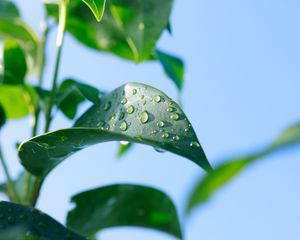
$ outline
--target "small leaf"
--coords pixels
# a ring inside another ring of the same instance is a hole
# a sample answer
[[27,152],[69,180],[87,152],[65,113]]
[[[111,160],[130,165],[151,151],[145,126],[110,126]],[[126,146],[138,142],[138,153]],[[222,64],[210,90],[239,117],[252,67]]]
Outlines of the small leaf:
[[2,76],[0,76],[0,84],[12,84],[10,85],[19,84],[23,84],[27,70],[27,67],[25,55],[21,47],[18,42],[12,39],[8,39],[10,40],[5,41],[4,46],[3,56],[4,60],[4,67]]
[[187,207],[186,212],[189,213],[195,208],[202,205],[206,202],[212,197],[214,193],[222,187],[227,184],[243,170],[250,166],[251,164],[283,149],[287,149],[294,146],[295,144],[300,145],[300,124],[295,124],[282,132],[272,144],[266,148],[253,154],[238,158],[233,159],[225,162],[214,169],[214,171],[207,175],[198,182],[194,188],[190,197],[189,198]]
[[171,78],[176,85],[179,90],[182,90],[183,85],[184,81],[184,63],[181,59],[158,50],[156,50],[156,56],[162,65],[166,74]]
[[171,36],[172,34],[172,27],[170,22],[169,21],[166,27],[167,32],[168,31]]
[[0,105],[0,130],[6,122],[6,117],[5,110],[3,108],[1,104]]
[[[105,12],[100,23],[96,22],[89,14],[89,10],[80,0],[73,0],[70,4],[68,19],[67,30],[78,40],[83,44],[94,49],[114,54],[122,58],[134,61],[138,63],[144,60],[149,60],[155,48],[156,43],[169,22],[169,18],[174,0],[133,0],[129,1],[125,0],[108,0]],[[57,19],[58,13],[57,5],[50,3],[46,3],[47,14]]]
[[8,0],[1,0],[0,3],[0,16],[15,17],[19,17],[20,15],[19,11],[17,7],[12,1]]
[[79,104],[83,102],[84,100],[88,100],[94,103],[98,103],[100,101],[100,97],[102,94],[99,90],[91,86],[71,79],[66,80],[61,83],[57,96],[56,103],[58,107],[68,118],[73,119],[76,115]]
[[38,210],[27,207],[13,203],[2,201],[0,203],[0,227],[0,239],[11,240],[21,239],[28,240],[36,240],[47,239],[64,240],[68,239],[79,240],[83,240],[86,239],[76,234],[69,230],[59,223],[47,215],[43,213]]
[[90,9],[93,13],[95,17],[98,22],[101,21],[102,18],[104,13],[105,8],[106,0],[82,0]]
[[27,115],[31,112],[32,105],[30,103],[30,96],[26,90],[20,86],[14,85],[3,85],[1,86],[0,87],[0,103],[2,106],[6,114],[7,118],[11,118],[13,119],[25,117]]
[[118,148],[117,157],[120,158],[132,148],[133,144],[129,142],[125,141],[121,141],[118,146],[119,146]]
[[162,92],[150,86],[137,83],[129,83],[118,88],[111,93],[101,98],[101,103],[93,105],[84,115],[77,120],[75,128],[63,129],[35,137],[21,144],[19,151],[19,155],[22,164],[28,171],[37,176],[44,177],[57,165],[62,161],[79,150],[94,144],[109,141],[125,141],[141,143],[169,151],[187,158],[191,160],[206,170],[212,170],[200,145],[196,135],[190,123],[184,113],[178,105]]
[[89,236],[95,234],[105,228],[120,226],[133,226],[150,228],[162,231],[170,234],[178,238],[182,239],[182,235],[176,208],[171,199],[164,193],[153,188],[135,185],[110,185],[81,193],[73,197],[72,198],[72,202],[76,204],[75,208],[68,214],[67,222],[67,226],[76,231],[84,236]]

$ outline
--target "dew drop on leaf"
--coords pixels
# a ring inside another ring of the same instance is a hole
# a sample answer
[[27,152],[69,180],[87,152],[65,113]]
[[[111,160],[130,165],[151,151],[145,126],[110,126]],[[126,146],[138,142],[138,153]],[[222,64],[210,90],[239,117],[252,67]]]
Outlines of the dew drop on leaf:
[[120,130],[122,131],[126,131],[128,127],[127,123],[125,122],[127,121],[122,121],[121,125],[120,126]]
[[169,112],[174,112],[176,110],[172,107],[168,107],[167,110]]
[[175,121],[179,120],[180,118],[179,114],[175,113],[171,115],[170,118]]
[[141,113],[140,118],[141,123],[143,123],[144,124],[148,122],[149,118],[148,112],[146,111],[145,111]]
[[157,124],[157,126],[161,128],[165,126],[165,123],[163,121],[159,121]]
[[127,113],[130,114],[132,114],[133,113],[135,109],[134,106],[130,105],[127,109]]
[[132,94],[135,95],[137,94],[137,89],[132,89]]
[[105,102],[104,109],[106,111],[108,111],[109,110],[111,106],[111,102],[110,101],[106,103]]
[[190,144],[191,147],[194,148],[199,148],[200,146],[200,144],[198,142],[194,141],[193,140]]
[[161,102],[162,99],[161,98],[159,95],[157,95],[154,97],[154,101],[157,103]]
[[169,134],[165,132],[165,133],[162,134],[162,138],[166,139],[169,138]]
[[127,98],[124,98],[121,100],[121,104],[125,105],[127,102]]

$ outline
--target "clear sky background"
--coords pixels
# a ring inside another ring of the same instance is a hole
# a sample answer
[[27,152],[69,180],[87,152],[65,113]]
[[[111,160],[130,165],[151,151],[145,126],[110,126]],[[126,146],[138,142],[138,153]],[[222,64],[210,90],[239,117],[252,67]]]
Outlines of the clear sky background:
[[[176,0],[171,20],[173,28],[173,36],[164,33],[159,43],[160,48],[179,55],[185,60],[186,66],[185,88],[183,92],[184,108],[197,133],[201,143],[213,166],[230,156],[251,151],[266,145],[285,127],[300,120],[300,13],[300,0]],[[215,196],[211,202],[194,212],[190,218],[184,222],[186,240],[242,240],[264,239],[280,240],[284,239],[297,240],[300,236],[300,174],[300,153],[299,148],[270,157],[251,167]],[[174,200],[182,216],[186,197],[193,184],[204,172],[191,162],[170,153],[158,153],[149,147],[140,145],[120,160],[116,160],[117,143],[107,143],[94,146],[76,154],[63,163],[50,174],[44,185],[38,207],[63,223],[67,212],[72,207],[68,199],[77,192],[112,183],[136,183],[154,186],[168,193]],[[101,54],[81,46],[68,34],[64,46],[60,78],[73,77],[105,89],[111,90],[126,82],[145,82],[163,90],[169,95],[176,98],[176,90],[171,81],[165,77],[161,68],[157,63],[146,63],[138,66],[106,54]],[[29,135],[28,125],[29,119],[19,121],[11,121],[3,132],[2,138],[5,142],[5,154],[10,160],[9,167],[15,176],[20,170],[14,147],[14,141],[26,139]],[[135,239],[152,240],[171,240],[172,237],[152,231],[132,228],[117,228],[103,231],[101,240],[131,240]],[[33,28],[38,29],[42,13],[39,0],[17,0],[23,15]],[[55,52],[55,33],[52,33],[48,48],[49,64],[46,70],[46,78],[49,85],[52,75]],[[67,127],[71,124],[60,114],[51,129]],[[0,180],[4,180],[2,172]]]

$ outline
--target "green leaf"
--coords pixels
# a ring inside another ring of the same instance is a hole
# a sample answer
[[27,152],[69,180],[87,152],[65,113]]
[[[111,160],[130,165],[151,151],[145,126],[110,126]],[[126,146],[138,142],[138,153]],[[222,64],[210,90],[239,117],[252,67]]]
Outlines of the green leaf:
[[202,205],[210,199],[216,191],[234,179],[240,172],[248,167],[253,163],[279,151],[285,149],[292,147],[296,144],[300,144],[300,124],[295,124],[282,132],[271,145],[264,149],[253,154],[247,155],[243,157],[233,159],[225,162],[220,165],[214,169],[214,171],[207,175],[198,182],[193,190],[191,195],[188,201],[186,212],[189,213],[195,208]]
[[[167,27],[173,3],[173,0],[134,0],[130,1],[124,0],[107,0],[106,9],[101,22],[97,23],[89,13],[89,9],[79,0],[75,0],[71,2],[68,17],[67,30],[78,40],[83,44],[94,49],[111,53],[123,58],[137,62],[150,59],[155,47],[156,43],[160,36],[163,30]],[[57,18],[58,9],[56,4],[46,4],[48,15]]]
[[13,203],[2,201],[0,203],[0,227],[0,239],[11,240],[21,239],[24,240],[38,240],[47,239],[64,240],[68,239],[79,240],[83,240],[86,239],[72,232],[56,221],[49,216],[43,213],[38,210],[20,205]]
[[5,111],[1,104],[0,105],[0,130],[6,122],[6,116]]
[[0,12],[0,41],[6,40],[11,38],[17,40],[26,54],[26,59],[29,71],[34,72],[39,65],[38,56],[38,52],[39,38],[31,28],[23,21],[15,15],[11,14],[3,14],[1,9]]
[[0,3],[0,16],[15,17],[19,17],[20,15],[19,11],[16,5],[12,2],[8,0],[1,0]]
[[179,90],[182,90],[183,85],[184,81],[184,63],[180,58],[170,55],[159,50],[156,50],[156,56],[162,65],[165,72],[176,85]]
[[21,47],[18,42],[12,39],[9,39],[5,41],[4,46],[3,56],[4,60],[3,74],[0,75],[0,84],[23,84],[27,70],[27,67],[25,55]]
[[106,0],[82,0],[90,9],[94,15],[96,19],[98,22],[101,21],[102,18],[104,13],[105,8]]
[[203,168],[209,171],[211,168],[203,150],[191,125],[181,108],[164,93],[150,86],[137,83],[128,83],[118,88],[111,93],[101,98],[101,103],[93,105],[84,115],[77,120],[74,128],[59,130],[35,137],[21,144],[19,151],[19,155],[22,164],[28,171],[37,176],[44,177],[57,165],[62,161],[79,150],[94,144],[109,141],[125,141],[141,143],[169,151],[187,158],[191,160]]
[[176,208],[171,199],[164,193],[153,188],[135,185],[110,185],[81,193],[73,197],[72,198],[72,202],[76,204],[75,208],[69,212],[67,219],[67,226],[84,236],[89,236],[95,234],[105,228],[120,226],[133,226],[150,228],[162,231],[170,234],[178,238],[182,239],[182,235]]
[[59,108],[68,118],[73,119],[76,115],[78,107],[84,100],[88,100],[94,103],[98,103],[102,94],[99,90],[91,86],[71,79],[66,80],[61,83],[57,96],[56,103]]
[[121,141],[118,145],[119,146],[118,148],[117,157],[120,158],[132,148],[133,144],[129,142],[125,141]]
[[32,105],[30,104],[31,100],[30,101],[30,96],[27,91],[23,87],[15,85],[1,85],[0,88],[0,103],[2,106],[6,114],[7,118],[11,119],[21,118],[27,116],[32,110]]

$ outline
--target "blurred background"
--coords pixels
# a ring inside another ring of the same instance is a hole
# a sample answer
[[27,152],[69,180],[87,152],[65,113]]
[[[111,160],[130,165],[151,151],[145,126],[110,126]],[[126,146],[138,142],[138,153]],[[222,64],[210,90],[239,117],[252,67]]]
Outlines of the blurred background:
[[[172,37],[165,31],[159,42],[159,47],[184,59],[186,65],[185,84],[182,96],[184,109],[194,127],[209,160],[215,166],[228,157],[257,150],[267,145],[282,129],[300,120],[300,70],[300,14],[300,0],[175,0],[171,21],[173,32]],[[52,172],[46,180],[37,207],[64,224],[67,210],[72,208],[70,197],[78,192],[96,187],[114,183],[135,183],[153,186],[166,192],[175,202],[182,218],[186,240],[217,240],[224,239],[237,240],[270,239],[274,240],[291,239],[299,239],[300,233],[300,175],[300,149],[282,152],[264,159],[247,169],[232,182],[216,194],[209,203],[199,208],[187,219],[183,219],[183,211],[188,195],[196,181],[206,173],[193,163],[171,153],[158,153],[148,146],[137,145],[121,159],[116,159],[117,143],[113,142],[97,145],[81,151],[64,162]],[[60,80],[69,77],[89,83],[102,89],[111,90],[126,82],[142,82],[155,86],[176,99],[177,91],[172,82],[165,76],[159,63],[144,63],[136,65],[107,54],[101,54],[80,45],[67,33],[64,47],[61,68],[59,75]],[[2,140],[11,171],[15,177],[21,169],[17,159],[14,142],[26,140],[30,135],[29,128],[30,118],[17,121],[10,121],[3,131]],[[101,231],[101,240],[130,240],[134,239],[153,240],[171,240],[172,237],[150,230],[123,227]],[[16,0],[23,16],[33,28],[40,32],[40,20],[44,17],[40,0]],[[46,69],[46,80],[49,87],[54,67],[56,29],[51,35],[48,47],[48,65]],[[52,125],[52,130],[71,126],[65,117],[60,114]],[[89,106],[83,105],[81,113]],[[5,180],[1,172],[0,181]]]

